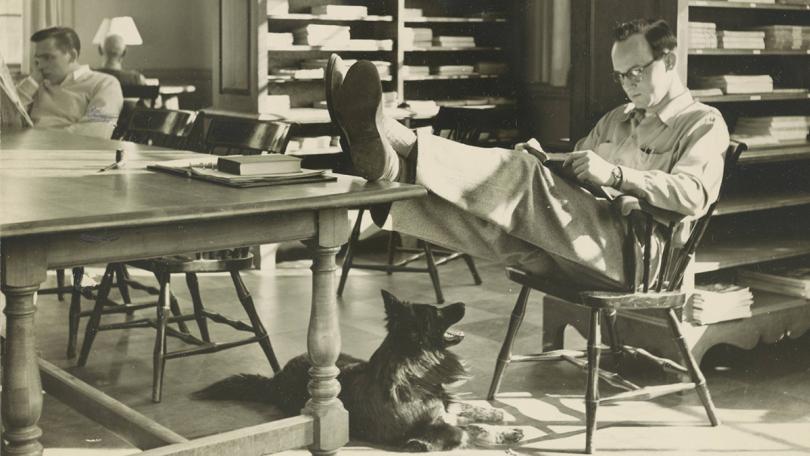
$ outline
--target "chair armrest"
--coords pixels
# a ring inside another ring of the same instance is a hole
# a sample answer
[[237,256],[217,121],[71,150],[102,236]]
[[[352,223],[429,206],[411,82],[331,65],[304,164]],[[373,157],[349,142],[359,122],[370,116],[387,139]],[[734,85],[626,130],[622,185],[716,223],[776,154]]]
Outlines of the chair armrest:
[[614,206],[622,215],[626,216],[630,215],[633,211],[640,211],[650,215],[657,221],[665,225],[674,224],[678,224],[684,221],[687,216],[676,212],[656,207],[643,200],[631,195],[622,195],[612,201]]

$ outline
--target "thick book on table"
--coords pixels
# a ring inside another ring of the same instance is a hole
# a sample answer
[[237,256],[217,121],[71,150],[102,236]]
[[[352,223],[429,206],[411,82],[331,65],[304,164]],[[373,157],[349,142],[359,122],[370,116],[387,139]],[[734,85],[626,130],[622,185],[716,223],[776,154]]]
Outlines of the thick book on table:
[[278,154],[267,154],[263,155],[235,155],[219,157],[217,161],[217,169],[223,172],[236,175],[249,176],[285,173],[296,173],[301,171],[301,159],[293,156]]
[[327,174],[327,170],[314,170],[302,169],[297,172],[243,176],[226,173],[216,169],[217,156],[186,159],[158,162],[147,165],[147,169],[155,171],[168,173],[214,183],[231,187],[241,188],[306,183],[337,181],[335,176]]

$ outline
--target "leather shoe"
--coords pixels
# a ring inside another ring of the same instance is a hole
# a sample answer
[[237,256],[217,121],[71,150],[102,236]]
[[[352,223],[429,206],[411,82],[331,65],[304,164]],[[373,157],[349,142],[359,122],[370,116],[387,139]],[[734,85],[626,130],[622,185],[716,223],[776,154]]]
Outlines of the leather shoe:
[[346,140],[345,132],[338,122],[334,110],[334,98],[336,93],[340,88],[343,82],[346,69],[344,62],[337,54],[330,54],[325,71],[325,94],[327,109],[331,122],[339,127],[339,133],[340,145],[343,151],[348,153],[348,144]]
[[397,179],[399,172],[399,158],[385,136],[385,120],[382,108],[382,87],[376,67],[369,61],[361,60],[354,64],[346,73],[341,86],[332,94],[333,110],[338,126],[345,132],[352,162],[356,171],[370,182],[382,179],[393,181]]

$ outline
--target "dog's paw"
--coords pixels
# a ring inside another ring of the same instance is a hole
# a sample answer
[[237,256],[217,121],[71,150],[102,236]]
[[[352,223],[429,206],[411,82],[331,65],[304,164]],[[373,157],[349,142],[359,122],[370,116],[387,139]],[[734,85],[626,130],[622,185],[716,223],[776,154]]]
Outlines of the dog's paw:
[[411,452],[428,452],[432,450],[432,446],[429,442],[418,439],[409,439],[406,443],[404,447],[405,450]]
[[452,404],[451,410],[455,409],[455,414],[458,416],[460,424],[475,423],[500,424],[504,423],[505,419],[505,412],[501,409],[490,407],[484,407],[461,402],[463,403]]
[[523,430],[519,428],[496,426],[481,424],[472,424],[465,427],[475,445],[482,446],[507,445],[517,443],[524,439],[524,435]]

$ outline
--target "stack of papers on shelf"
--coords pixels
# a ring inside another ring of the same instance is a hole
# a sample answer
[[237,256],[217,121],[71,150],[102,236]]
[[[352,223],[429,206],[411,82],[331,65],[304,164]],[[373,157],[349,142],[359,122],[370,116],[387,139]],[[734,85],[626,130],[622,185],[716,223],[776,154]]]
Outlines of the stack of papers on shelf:
[[438,75],[444,75],[448,76],[455,75],[469,75],[474,74],[474,70],[475,70],[473,65],[439,65],[432,68],[432,73]]
[[802,5],[810,5],[810,0],[777,0],[777,3],[783,4]]
[[293,45],[294,41],[293,33],[276,33],[270,32],[267,37],[268,41],[268,47],[271,49],[281,49],[288,48]]
[[475,71],[481,74],[494,75],[502,75],[507,73],[509,69],[507,64],[504,62],[479,62],[475,64]]
[[405,49],[414,48],[423,48],[432,46],[433,32],[431,28],[413,28],[405,27],[402,37],[402,44]]
[[430,74],[430,66],[404,65],[402,68],[402,74],[404,78],[415,77],[421,77],[426,76]]
[[351,39],[349,26],[315,24],[311,24],[297,29],[293,32],[294,36],[294,43],[299,45],[322,46],[342,46],[347,44]]
[[734,133],[738,135],[751,136],[767,136],[775,138],[779,142],[792,142],[805,140],[810,130],[810,116],[765,116],[761,117],[740,117],[737,122],[734,129]]
[[802,266],[777,266],[764,271],[749,269],[742,269],[738,270],[738,282],[746,285],[753,289],[806,298],[810,299],[810,267]]
[[773,92],[773,78],[769,75],[717,75],[713,76],[696,77],[694,87],[700,89],[720,88],[725,94],[739,94],[756,93]]
[[734,31],[722,30],[717,32],[718,47],[726,49],[765,49],[765,31]]
[[336,18],[361,18],[368,15],[368,9],[366,6],[344,5],[320,5],[311,7],[311,14],[326,15]]
[[435,36],[433,39],[433,46],[455,48],[471,48],[476,46],[475,39],[473,36],[448,36]]
[[288,14],[290,10],[290,6],[288,0],[267,0],[266,11],[266,15],[283,15]]
[[326,150],[333,146],[335,137],[329,136],[318,136],[316,137],[298,137],[290,138],[285,153],[292,154],[299,152],[314,152]]
[[717,48],[716,24],[707,22],[695,22],[689,21],[689,35],[688,42],[690,48]]
[[749,288],[731,283],[713,283],[711,284],[697,285],[695,291],[689,298],[684,309],[686,320],[698,325],[702,325],[731,320],[751,317],[751,306],[753,302],[753,296]]
[[690,92],[693,97],[701,97],[718,96],[723,95],[723,91],[719,88],[709,88],[707,89],[690,89]]
[[393,46],[393,40],[389,39],[352,39],[347,42],[340,45],[350,50],[368,50],[372,51],[379,50],[391,50]]
[[315,182],[320,182],[336,180],[335,177],[326,175],[326,170],[312,170],[302,169],[298,172],[286,173],[279,173],[244,176],[236,175],[217,170],[218,156],[201,156],[200,158],[186,159],[157,162],[147,165],[147,169],[155,171],[164,172],[233,187],[250,187]]
[[[303,69],[316,69],[325,70],[329,59],[307,59],[300,62],[300,67]],[[381,77],[390,77],[391,73],[390,69],[391,67],[391,63],[386,61],[377,61],[372,61]],[[349,68],[358,61],[354,59],[343,59],[344,67]]]
[[800,49],[810,47],[810,27],[804,27],[796,25],[768,25],[770,26],[756,27],[755,30],[762,31],[765,35],[765,44],[767,49],[777,49],[781,50],[796,49]]
[[406,19],[418,19],[423,17],[423,10],[420,8],[404,8],[403,14],[403,18]]
[[322,68],[312,69],[281,68],[275,68],[270,71],[272,75],[288,77],[294,79],[302,80],[323,79],[324,77],[324,71]]

